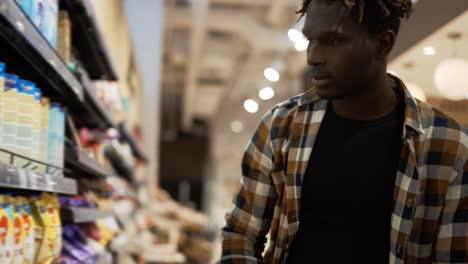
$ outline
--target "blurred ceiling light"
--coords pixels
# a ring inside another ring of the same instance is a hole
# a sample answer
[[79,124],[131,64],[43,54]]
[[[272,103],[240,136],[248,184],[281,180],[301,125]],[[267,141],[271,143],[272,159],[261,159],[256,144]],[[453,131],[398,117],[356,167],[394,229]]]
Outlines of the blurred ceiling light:
[[428,56],[431,56],[436,54],[437,52],[437,51],[434,47],[428,46],[429,47],[424,47],[423,49],[423,53]]
[[245,101],[243,107],[244,105],[245,110],[250,113],[256,113],[258,111],[259,107],[258,103],[255,101],[251,99],[249,99]]
[[452,58],[441,62],[437,67],[435,73],[434,78],[435,86],[442,96],[448,99],[453,100],[460,100],[465,99],[465,97],[468,92],[467,84],[468,82],[468,61],[464,59],[460,58]]
[[275,94],[274,90],[270,87],[265,87],[259,91],[259,97],[263,100],[269,100],[273,98]]
[[277,82],[280,78],[280,74],[275,69],[271,68],[268,68],[264,70],[264,75],[266,79],[272,82]]
[[288,36],[290,40],[294,43],[296,43],[304,39],[304,37],[302,33],[298,30],[294,28],[289,30],[288,31]]
[[231,122],[231,130],[236,133],[241,133],[243,131],[244,127],[243,123],[242,122],[238,120],[235,120]]
[[307,49],[309,44],[309,41],[305,39],[303,39],[295,43],[295,49],[298,51],[303,51]]
[[408,89],[410,93],[413,97],[422,101],[426,102],[427,98],[425,93],[423,89],[418,85],[415,83],[409,82],[405,82],[405,84]]

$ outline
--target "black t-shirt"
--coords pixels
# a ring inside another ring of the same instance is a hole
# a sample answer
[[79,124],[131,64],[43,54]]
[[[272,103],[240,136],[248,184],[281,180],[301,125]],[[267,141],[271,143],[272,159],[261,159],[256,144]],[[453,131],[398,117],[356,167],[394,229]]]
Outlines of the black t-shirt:
[[370,263],[375,264],[388,262],[390,247],[391,215],[395,179],[402,145],[402,136],[404,117],[404,105],[402,101],[392,112],[381,118],[369,121],[359,121],[342,118],[333,111],[331,104],[325,116],[316,140],[303,181],[301,203],[300,227],[289,253],[288,264],[307,263]]

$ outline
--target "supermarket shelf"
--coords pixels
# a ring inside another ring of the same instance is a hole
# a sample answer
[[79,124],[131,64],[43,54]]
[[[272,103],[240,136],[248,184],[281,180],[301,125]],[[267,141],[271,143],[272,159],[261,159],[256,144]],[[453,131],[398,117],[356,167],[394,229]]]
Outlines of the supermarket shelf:
[[98,209],[92,208],[82,208],[75,207],[71,208],[61,208],[60,211],[62,221],[66,223],[82,223],[93,222],[97,220],[113,216],[112,212],[102,211]]
[[90,75],[91,79],[97,79],[116,80],[118,77],[107,46],[102,32],[99,26],[90,0],[61,0],[61,7],[69,11],[70,18],[73,25],[72,39],[79,39],[80,41],[73,42],[79,52],[79,58],[83,63],[87,71]]
[[[114,118],[111,112],[106,109],[101,101],[96,94],[92,84],[88,77],[83,73],[81,76],[81,81],[83,85],[85,93],[85,101],[88,105],[92,107],[94,115],[96,115],[96,119],[100,120],[100,126],[117,128],[117,123]],[[99,127],[98,125],[94,127]]]
[[118,129],[123,140],[129,143],[130,146],[135,157],[141,160],[141,161],[148,162],[148,159],[146,155],[143,151],[141,147],[132,135],[123,122],[118,125]]
[[73,171],[80,171],[84,172],[89,175],[95,177],[109,177],[115,174],[111,169],[106,168],[93,158],[85,151],[80,149],[75,149],[71,147],[66,147],[66,153],[65,157],[66,159],[66,163],[71,167]]
[[[26,16],[17,4],[15,0],[2,0],[0,3],[0,33],[2,52],[0,55],[0,60],[7,59],[8,62],[24,60],[29,64],[20,66],[16,65],[7,65],[8,71],[20,73],[17,70],[23,73],[22,77],[30,79],[40,83],[42,88],[46,88],[51,89],[53,93],[57,94],[66,101],[82,101],[84,97],[83,88],[53,48]],[[20,57],[7,51],[6,47],[18,53]],[[23,69],[29,66],[33,72]]]
[[53,176],[46,174],[39,174],[26,169],[18,168],[14,166],[0,163],[0,187],[5,188],[29,190],[50,192],[73,195],[76,195],[78,191],[76,180],[60,176]]

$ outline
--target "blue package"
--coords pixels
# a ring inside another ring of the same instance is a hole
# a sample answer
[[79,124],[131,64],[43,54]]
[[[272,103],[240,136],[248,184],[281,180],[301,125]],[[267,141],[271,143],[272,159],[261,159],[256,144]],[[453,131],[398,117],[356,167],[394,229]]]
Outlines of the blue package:
[[0,74],[5,74],[6,66],[6,64],[1,62],[0,63]]
[[5,76],[6,77],[5,84],[5,88],[12,89],[17,89],[18,91],[19,87],[18,85],[19,77],[17,75],[11,74],[6,73]]
[[29,17],[31,16],[31,7],[32,1],[30,0],[17,0],[17,2],[25,14]]
[[40,88],[36,87],[35,86],[34,93],[34,97],[35,101],[41,101],[42,97],[42,92]]
[[59,15],[58,0],[45,0],[45,12],[44,25],[45,27],[43,33],[53,48],[56,49],[57,47],[58,24]]
[[33,22],[38,29],[40,30],[44,27],[45,13],[45,1],[43,0],[31,0],[30,9],[30,17]]
[[33,95],[34,97],[35,93],[35,83],[25,80],[18,80],[19,92],[24,94]]

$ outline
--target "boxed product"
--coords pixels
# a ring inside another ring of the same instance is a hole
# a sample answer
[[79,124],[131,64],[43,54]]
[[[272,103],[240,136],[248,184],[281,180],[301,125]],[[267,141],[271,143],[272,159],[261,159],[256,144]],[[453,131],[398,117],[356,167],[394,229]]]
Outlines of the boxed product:
[[57,45],[57,49],[58,53],[60,56],[67,64],[71,62],[71,23],[68,12],[62,10],[59,14],[58,34]]
[[39,30],[41,30],[44,28],[45,14],[45,0],[31,0],[30,9],[30,17],[32,21]]
[[31,16],[31,8],[32,0],[17,0],[18,5],[20,6],[23,11],[27,16]]
[[45,37],[51,45],[53,48],[57,48],[57,42],[58,20],[58,0],[45,0],[44,3],[45,3],[44,18],[44,26],[41,30]]
[[33,22],[42,34],[52,47],[56,48],[57,40],[58,16],[58,0],[31,0],[30,9],[30,17]]
[[[32,159],[33,143],[33,114],[32,110],[34,105],[35,89],[35,84],[29,81],[23,80],[19,80],[19,91],[17,97],[18,98],[17,105],[17,119],[16,146],[16,152],[19,154]],[[29,161],[19,158],[15,158],[15,165],[16,165],[21,167]]]
[[[48,162],[48,149],[49,127],[49,118],[50,106],[50,102],[49,98],[43,97],[42,98],[40,102],[41,104],[40,131],[40,156],[39,160],[46,163]],[[44,165],[40,170],[40,172],[45,173],[48,171]]]
[[[5,84],[3,92],[3,106],[2,110],[3,116],[3,124],[1,137],[2,137],[1,143],[3,148],[7,150],[12,152],[16,152],[16,144],[17,122],[17,108],[19,84],[19,77],[15,75],[11,74],[6,74]],[[2,155],[2,160],[7,163],[9,163],[9,155]]]
[[10,198],[11,197],[0,195],[0,263],[12,263],[13,259],[14,251],[14,226],[13,222],[14,218],[13,211],[14,210]]
[[[36,87],[34,91],[34,100],[33,107],[31,108],[33,124],[32,122],[32,155],[31,157],[36,160],[41,160],[40,151],[40,147],[41,125],[41,98],[42,94],[40,89]],[[36,171],[40,172],[39,170]]]
[[64,163],[64,146],[65,134],[64,136],[65,128],[65,116],[64,111],[58,103],[50,103],[49,119],[48,140],[48,163],[58,167],[63,167]]
[[[3,105],[3,96],[5,81],[5,70],[6,66],[4,63],[0,62],[0,136],[2,132],[3,116],[3,111],[2,113]],[[0,138],[0,148],[2,147],[1,140],[1,135]],[[0,161],[4,159],[0,158]]]

